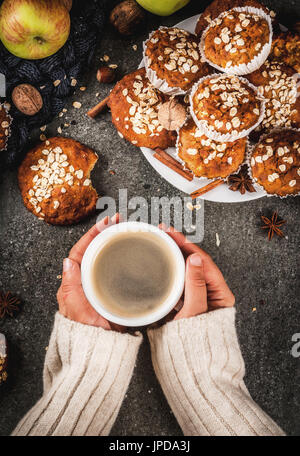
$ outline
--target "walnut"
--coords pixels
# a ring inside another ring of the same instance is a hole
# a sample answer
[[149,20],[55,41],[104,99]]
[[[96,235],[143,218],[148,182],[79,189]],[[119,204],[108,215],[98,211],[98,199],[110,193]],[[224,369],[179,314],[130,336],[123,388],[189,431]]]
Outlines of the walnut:
[[181,127],[184,123],[186,119],[186,111],[185,107],[174,98],[172,98],[166,102],[161,105],[158,111],[158,119],[161,125],[167,130],[172,131],[176,130]]
[[27,115],[32,116],[39,112],[43,105],[43,101],[41,96],[38,90],[34,87],[29,84],[20,84],[13,89],[12,96],[12,100],[17,109],[23,113]]
[[117,29],[120,34],[125,35],[130,35],[134,34],[139,27],[143,22],[145,18],[145,13],[143,9],[137,4],[135,0],[125,0],[119,4],[111,11],[110,18],[110,23]]
[[97,80],[101,83],[110,83],[114,81],[115,77],[115,71],[111,68],[104,66],[102,67],[100,67],[97,72]]

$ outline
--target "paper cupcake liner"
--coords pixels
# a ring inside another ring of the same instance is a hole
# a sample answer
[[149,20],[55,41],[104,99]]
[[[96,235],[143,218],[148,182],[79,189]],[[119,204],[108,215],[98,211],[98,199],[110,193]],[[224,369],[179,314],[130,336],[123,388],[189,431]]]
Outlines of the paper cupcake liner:
[[[214,178],[210,178],[205,176],[195,176],[193,172],[192,172],[195,179],[197,179],[200,181],[206,180],[213,181],[219,179],[223,179],[225,184],[227,184],[227,180],[230,175],[238,173],[243,165],[246,164],[247,155],[248,153],[248,148],[251,146],[247,137],[245,152],[245,156],[243,161],[236,170],[233,171],[225,177],[218,176]],[[179,133],[180,131],[188,121],[190,117],[187,117],[186,121],[185,122],[181,127],[176,130],[177,136],[175,147],[176,150],[175,155],[177,160],[183,165],[185,169],[191,171],[186,165],[185,161],[180,158],[179,155],[179,141],[180,137]]]
[[244,129],[235,136],[230,133],[224,134],[217,132],[207,125],[207,121],[201,120],[198,119],[194,112],[193,105],[193,97],[199,85],[201,85],[205,80],[213,78],[223,76],[219,74],[214,73],[200,79],[192,88],[190,94],[190,111],[194,121],[200,131],[208,137],[218,142],[232,142],[238,139],[248,136],[262,121],[264,117],[265,113],[265,101],[263,97],[258,93],[258,88],[252,84],[245,78],[239,77],[239,80],[247,85],[252,89],[261,101],[260,110],[260,114],[258,119],[256,123],[248,129]]
[[257,143],[250,145],[249,149],[247,153],[246,161],[248,166],[249,174],[250,177],[256,190],[259,190],[265,192],[266,197],[270,197],[274,196],[281,199],[284,199],[288,197],[293,197],[300,196],[300,192],[299,192],[295,194],[290,194],[284,195],[284,196],[273,193],[268,193],[266,189],[260,184],[257,181],[255,177],[254,179],[252,172],[251,159],[253,151],[264,139],[274,133],[284,131],[286,130],[291,131],[295,131],[299,133],[300,133],[300,129],[292,128],[275,128],[266,133],[262,135],[261,135],[259,140]]
[[6,106],[5,107],[5,103],[0,103],[0,105],[5,112],[7,117],[8,117],[10,124],[9,122],[9,126],[6,129],[8,130],[8,134],[6,137],[5,146],[2,148],[0,148],[0,152],[7,151],[8,141],[11,135],[11,127],[13,120],[13,119],[10,115]]
[[205,29],[201,37],[199,45],[199,49],[202,57],[208,64],[222,72],[233,75],[243,75],[248,74],[253,72],[262,66],[267,59],[270,53],[272,45],[273,35],[273,31],[271,18],[262,10],[257,8],[251,7],[237,7],[222,13],[212,22],[219,18],[220,19],[230,11],[235,11],[243,13],[250,13],[255,14],[266,20],[268,24],[270,35],[269,41],[262,48],[259,54],[252,59],[249,63],[232,66],[228,68],[224,68],[216,64],[207,58],[205,54],[205,48],[204,43],[205,37],[207,32],[211,26],[211,24]]
[[[164,93],[168,95],[185,95],[189,90],[184,90],[178,87],[170,87],[165,79],[160,79],[157,75],[156,71],[150,68],[149,64],[149,60],[146,54],[146,49],[148,41],[151,39],[156,30],[151,32],[147,40],[143,44],[143,58],[145,66],[146,74],[149,80],[154,87]],[[175,27],[168,27],[162,26],[157,30],[172,28]]]

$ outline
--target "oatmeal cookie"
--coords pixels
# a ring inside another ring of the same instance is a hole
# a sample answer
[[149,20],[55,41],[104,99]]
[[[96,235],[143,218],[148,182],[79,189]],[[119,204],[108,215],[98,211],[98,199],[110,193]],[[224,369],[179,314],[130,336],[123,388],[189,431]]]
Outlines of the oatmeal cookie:
[[274,37],[271,50],[270,59],[282,62],[291,67],[297,72],[300,73],[300,34],[296,33],[288,32],[282,32]]
[[259,93],[266,99],[266,108],[264,117],[261,124],[257,127],[257,131],[262,132],[267,132],[275,128],[284,127],[293,127],[300,128],[300,88],[296,88],[298,80],[294,77],[294,70],[283,63],[267,61],[260,69],[247,76],[247,79],[254,85],[258,87]]
[[169,100],[169,97],[155,89],[148,80],[145,73],[145,67],[126,76],[116,84],[110,95],[108,105],[111,109],[112,121],[116,127],[120,135],[138,147],[148,147],[152,149],[159,148],[165,149],[175,145],[176,139],[176,133],[165,129],[160,123],[158,119],[158,112],[162,104]]
[[296,195],[300,193],[300,132],[289,129],[283,129],[272,132],[265,137],[257,144],[252,153],[250,161],[252,174],[254,180],[265,189],[268,194],[281,196]]
[[7,143],[7,141],[10,135],[10,126],[12,122],[12,118],[9,115],[5,107],[5,105],[1,104],[0,105],[0,151],[6,149]]
[[266,7],[257,1],[255,0],[214,0],[204,11],[199,18],[195,30],[195,35],[200,36],[210,23],[210,22],[216,18],[222,13],[236,7],[248,7],[246,6],[262,9],[267,15],[268,13],[274,22],[276,14],[274,11],[271,11]]
[[184,30],[174,27],[161,27],[152,33],[145,44],[145,59],[146,73],[151,83],[157,88],[163,92],[174,95],[183,94],[187,92],[193,85],[198,80],[202,77],[209,74],[211,70],[208,64],[202,61],[198,47],[198,39],[192,34]]
[[236,141],[227,143],[217,142],[205,136],[199,131],[192,118],[189,118],[183,127],[179,131],[177,146],[178,155],[185,163],[186,167],[192,171],[194,175],[198,177],[215,178],[224,178],[235,172],[243,162],[245,158],[247,139],[243,138]]
[[268,16],[263,17],[256,14],[245,11],[230,10],[223,13],[210,23],[209,27],[202,36],[200,46],[202,56],[212,65],[223,71],[238,74],[244,74],[249,73],[260,67],[268,56],[271,48],[272,34],[271,23]]
[[38,145],[27,154],[18,171],[18,180],[24,204],[29,211],[46,222],[55,225],[67,225],[76,223],[95,211],[98,196],[96,191],[91,185],[90,174],[98,158],[94,151],[72,139],[59,137],[53,137]]
[[247,80],[235,76],[223,75],[215,75],[204,79],[194,88],[190,96],[191,106],[191,112],[195,122],[200,130],[205,134],[213,139],[220,141],[225,140],[232,141],[248,135],[251,130],[255,128],[262,117],[264,103],[253,87],[251,87]]

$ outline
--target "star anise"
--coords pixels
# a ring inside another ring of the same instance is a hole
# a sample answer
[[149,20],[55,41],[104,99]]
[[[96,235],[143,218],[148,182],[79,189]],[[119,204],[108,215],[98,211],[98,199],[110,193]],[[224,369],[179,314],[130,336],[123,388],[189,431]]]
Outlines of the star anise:
[[256,192],[251,179],[248,173],[248,170],[247,165],[243,165],[238,173],[230,175],[228,179],[229,189],[233,191],[235,191],[239,190],[241,194],[245,194],[246,191],[251,192]]
[[270,219],[264,216],[260,216],[265,225],[260,228],[264,229],[268,229],[268,237],[269,241],[271,241],[273,237],[274,233],[275,233],[280,237],[284,237],[284,235],[281,229],[280,228],[282,225],[286,223],[286,220],[279,220],[278,213],[274,211],[271,218]]
[[13,317],[15,313],[19,312],[19,307],[21,303],[21,301],[15,296],[10,293],[11,292],[4,293],[0,291],[0,319],[4,318],[7,314],[11,317]]

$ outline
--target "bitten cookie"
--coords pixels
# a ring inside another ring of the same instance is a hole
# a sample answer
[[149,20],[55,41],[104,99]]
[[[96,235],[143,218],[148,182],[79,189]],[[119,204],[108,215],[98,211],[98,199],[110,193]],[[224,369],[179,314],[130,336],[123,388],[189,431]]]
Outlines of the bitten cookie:
[[175,145],[176,139],[176,132],[166,130],[160,123],[158,119],[158,112],[162,104],[170,99],[169,97],[163,94],[153,87],[145,75],[145,67],[126,76],[116,84],[110,95],[108,105],[111,108],[112,120],[120,135],[138,147],[148,147],[152,149],[159,148],[165,149]]
[[92,213],[95,209],[98,196],[96,191],[91,185],[90,174],[98,158],[97,154],[92,150],[78,142],[69,138],[53,137],[32,149],[26,156],[18,170],[18,180],[24,204],[28,210],[45,222],[55,225],[67,225],[76,223]]
[[273,19],[275,18],[276,14],[274,11],[271,11],[266,7],[257,1],[255,0],[214,0],[204,11],[199,18],[195,30],[195,35],[200,36],[210,23],[210,22],[216,18],[222,13],[236,7],[247,7],[247,6],[256,8],[261,9]]
[[177,151],[179,158],[183,160],[188,168],[192,171],[194,175],[198,177],[215,178],[224,178],[235,172],[244,161],[247,141],[243,138],[233,142],[228,143],[216,142],[205,136],[198,130],[192,118],[191,117],[179,131],[177,146]]
[[284,129],[282,130],[276,130],[263,138],[255,147],[252,153],[250,161],[253,180],[263,187],[268,194],[281,196],[296,195],[300,193],[300,132],[294,130]]

